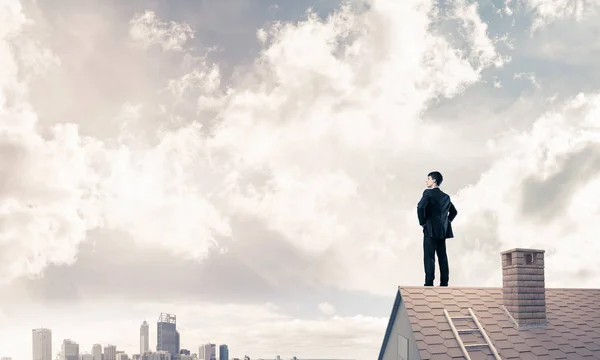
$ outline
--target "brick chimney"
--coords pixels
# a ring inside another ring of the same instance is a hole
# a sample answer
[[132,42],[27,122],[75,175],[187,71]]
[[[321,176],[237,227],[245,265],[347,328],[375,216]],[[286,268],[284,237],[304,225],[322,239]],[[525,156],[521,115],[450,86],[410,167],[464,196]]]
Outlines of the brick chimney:
[[528,249],[517,248],[502,252],[503,301],[505,307],[509,314],[514,320],[519,327],[537,327],[544,326],[546,322],[545,287],[544,272],[544,250]]

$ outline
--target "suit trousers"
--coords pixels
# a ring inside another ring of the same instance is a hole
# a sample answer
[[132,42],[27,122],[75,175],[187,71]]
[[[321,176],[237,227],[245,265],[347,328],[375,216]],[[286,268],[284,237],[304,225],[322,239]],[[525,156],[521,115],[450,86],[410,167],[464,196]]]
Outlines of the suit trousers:
[[440,271],[440,286],[448,286],[449,276],[449,271],[448,260],[446,250],[446,238],[435,238],[425,235],[424,236],[423,246],[424,252],[425,285],[426,286],[433,286],[435,275],[435,255],[437,255]]

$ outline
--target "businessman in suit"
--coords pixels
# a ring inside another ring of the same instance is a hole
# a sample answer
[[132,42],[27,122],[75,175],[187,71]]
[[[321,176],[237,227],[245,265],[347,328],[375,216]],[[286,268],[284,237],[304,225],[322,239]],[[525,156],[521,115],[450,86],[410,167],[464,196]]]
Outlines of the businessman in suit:
[[433,286],[435,274],[435,255],[437,254],[440,270],[440,286],[448,286],[449,276],[449,269],[446,248],[446,239],[454,237],[451,224],[457,214],[457,210],[451,201],[450,196],[443,192],[439,187],[442,183],[443,177],[440,172],[435,171],[429,173],[425,182],[427,189],[424,190],[422,197],[417,206],[417,212],[419,223],[423,229],[424,239],[423,246],[424,252],[425,286]]

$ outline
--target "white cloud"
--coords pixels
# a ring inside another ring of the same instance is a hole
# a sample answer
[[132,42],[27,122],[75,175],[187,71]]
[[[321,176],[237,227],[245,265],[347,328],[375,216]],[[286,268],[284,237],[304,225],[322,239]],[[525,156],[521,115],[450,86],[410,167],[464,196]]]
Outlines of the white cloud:
[[[363,272],[353,265],[361,261],[377,262],[382,269],[395,269],[403,251],[418,238],[404,209],[394,205],[413,175],[399,170],[412,162],[405,156],[417,149],[433,153],[438,136],[448,138],[449,133],[421,123],[420,113],[439,96],[453,96],[478,80],[484,68],[503,65],[503,56],[497,53],[474,4],[458,2],[449,15],[462,23],[464,38],[450,38],[435,31],[436,9],[432,3],[374,1],[368,11],[360,14],[347,5],[324,21],[313,14],[299,24],[281,24],[265,29],[265,49],[248,78],[224,93],[219,93],[220,77],[216,67],[203,61],[184,60],[191,72],[168,84],[180,102],[196,87],[199,95],[211,96],[218,111],[218,121],[208,137],[202,126],[190,119],[185,127],[157,132],[157,142],[140,136],[135,129],[143,125],[142,105],[126,106],[119,118],[124,121],[118,143],[79,139],[73,127],[67,127],[72,150],[60,152],[51,160],[80,175],[79,179],[69,174],[70,183],[54,176],[34,183],[47,188],[54,180],[74,194],[56,199],[62,204],[70,198],[73,224],[61,227],[69,241],[57,241],[61,255],[34,257],[36,243],[14,247],[16,265],[11,265],[10,276],[40,272],[47,263],[73,261],[78,243],[85,240],[85,231],[97,225],[129,232],[140,246],[160,246],[186,258],[203,259],[211,248],[220,248],[218,237],[232,234],[228,217],[242,212],[262,219],[296,248],[315,257],[330,253],[336,266],[322,268],[324,281],[341,287],[385,292],[391,280],[374,280],[370,272]],[[161,43],[166,48],[182,50],[191,33],[188,26],[163,21],[150,11],[132,19],[132,36],[144,44]],[[266,182],[261,185],[251,180],[251,173],[265,170]],[[32,161],[48,163],[48,150],[41,150]],[[28,206],[19,197],[9,210]],[[453,47],[453,43],[469,45],[466,52]],[[39,136],[31,128],[27,136]],[[5,243],[14,243],[13,237],[6,237]],[[394,181],[388,175],[400,175]],[[43,174],[60,174],[55,170]]]
[[514,79],[525,79],[531,82],[531,84],[537,88],[540,88],[540,84],[537,81],[534,73],[517,73],[514,75]]
[[[548,113],[535,122],[531,131],[506,139],[507,156],[495,164],[475,186],[463,189],[455,198],[462,206],[461,217],[456,219],[455,231],[464,233],[464,241],[472,244],[474,249],[483,250],[489,237],[496,237],[502,249],[531,246],[548,250],[550,256],[546,264],[548,286],[557,286],[581,270],[597,273],[599,264],[591,256],[600,249],[593,241],[595,235],[589,227],[589,217],[599,217],[596,207],[583,208],[577,201],[583,197],[594,198],[593,184],[599,181],[597,144],[600,139],[600,125],[593,121],[600,111],[600,95],[587,96],[580,94],[562,107]],[[498,269],[498,264],[474,266],[471,257],[464,256],[461,266],[469,272]],[[595,286],[597,279],[593,276],[573,277],[569,285],[584,287]],[[578,249],[585,245],[591,251],[581,254]],[[583,157],[569,159],[583,150]],[[524,187],[527,181],[534,181],[530,186]]]
[[178,102],[184,101],[186,97],[195,96],[198,100],[201,109],[207,109],[220,108],[223,95],[219,92],[221,84],[221,76],[219,68],[217,64],[209,64],[206,58],[195,58],[186,53],[183,68],[190,71],[178,78],[169,80],[167,88],[172,94]]
[[532,27],[532,31],[556,21],[565,18],[569,18],[578,21],[582,20],[583,18],[595,15],[599,9],[600,1],[596,0],[523,0],[524,5],[528,10],[533,11],[535,15]]
[[188,40],[194,39],[194,32],[190,25],[183,23],[178,23],[172,21],[168,22],[160,20],[154,11],[145,11],[144,13],[136,14],[130,22],[130,35],[133,41],[140,45],[141,47],[146,48],[156,44],[162,47],[163,50],[181,51]]
[[[86,229],[98,225],[98,219],[87,211],[94,197],[89,193],[93,186],[95,176],[90,166],[89,156],[93,154],[97,143],[93,140],[80,138],[77,132],[77,126],[72,124],[56,126],[49,130],[47,141],[36,130],[37,117],[27,101],[27,84],[20,80],[19,71],[31,69],[33,48],[28,48],[29,56],[14,56],[10,46],[16,33],[4,33],[0,41],[0,59],[4,76],[0,77],[0,99],[3,106],[0,110],[0,147],[2,154],[0,161],[0,221],[1,225],[0,236],[0,258],[2,262],[0,269],[0,283],[10,281],[15,277],[27,274],[39,274],[49,263],[68,264],[75,260],[78,244],[84,240]],[[6,28],[15,32],[26,23],[20,11],[19,3],[9,2],[0,12],[0,18],[5,19]],[[48,54],[47,49],[41,49],[41,54]]]
[[488,25],[482,21],[478,11],[478,2],[469,3],[465,0],[455,2],[453,11],[455,16],[460,22],[467,35],[469,48],[472,53],[471,57],[476,63],[481,62],[481,68],[485,68],[493,64],[498,67],[502,66],[505,60],[497,53],[494,42],[489,36],[488,31]]
[[335,307],[332,305],[326,302],[318,304],[318,307],[321,312],[326,315],[331,315],[335,314]]

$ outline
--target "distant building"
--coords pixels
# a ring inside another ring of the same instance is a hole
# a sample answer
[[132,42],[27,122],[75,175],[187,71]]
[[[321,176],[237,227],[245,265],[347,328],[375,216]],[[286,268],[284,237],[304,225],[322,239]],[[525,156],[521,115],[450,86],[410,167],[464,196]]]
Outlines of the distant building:
[[179,355],[180,343],[179,333],[176,328],[176,316],[171,314],[161,313],[157,322],[157,352],[165,351],[169,352],[172,356]]
[[207,344],[201,345],[199,349],[198,359],[201,360],[216,360],[216,345],[214,344],[209,343]]
[[116,353],[117,353],[115,345],[110,345],[110,344],[105,347],[104,348],[103,360],[116,360]]
[[79,360],[93,360],[93,355],[91,354],[80,354],[79,356]]
[[42,328],[38,329],[32,329],[32,346],[33,360],[52,360],[52,333],[50,329]]
[[62,356],[62,360],[79,360],[79,345],[75,342],[69,339],[65,339],[62,344],[62,348],[61,350]]
[[12,360],[12,358],[10,357],[1,357],[0,360]]
[[132,360],[140,360],[142,359],[142,355],[140,354],[133,354],[132,356]]
[[181,349],[180,352],[180,354],[185,355],[190,355],[190,350],[185,349]]
[[[228,346],[225,344],[223,344],[219,346],[218,357],[219,360],[229,360],[229,353]],[[278,358],[277,360],[279,360]]]
[[172,358],[171,354],[167,351],[156,351],[158,352],[154,352],[143,354],[142,359],[143,360],[172,360]]
[[91,352],[93,360],[103,360],[102,357],[102,346],[99,344],[94,344],[92,347],[92,352]]
[[149,341],[149,324],[144,320],[140,328],[140,354],[143,354],[147,352],[150,352]]
[[129,358],[127,354],[123,352],[118,352],[116,355],[116,360],[129,360]]

